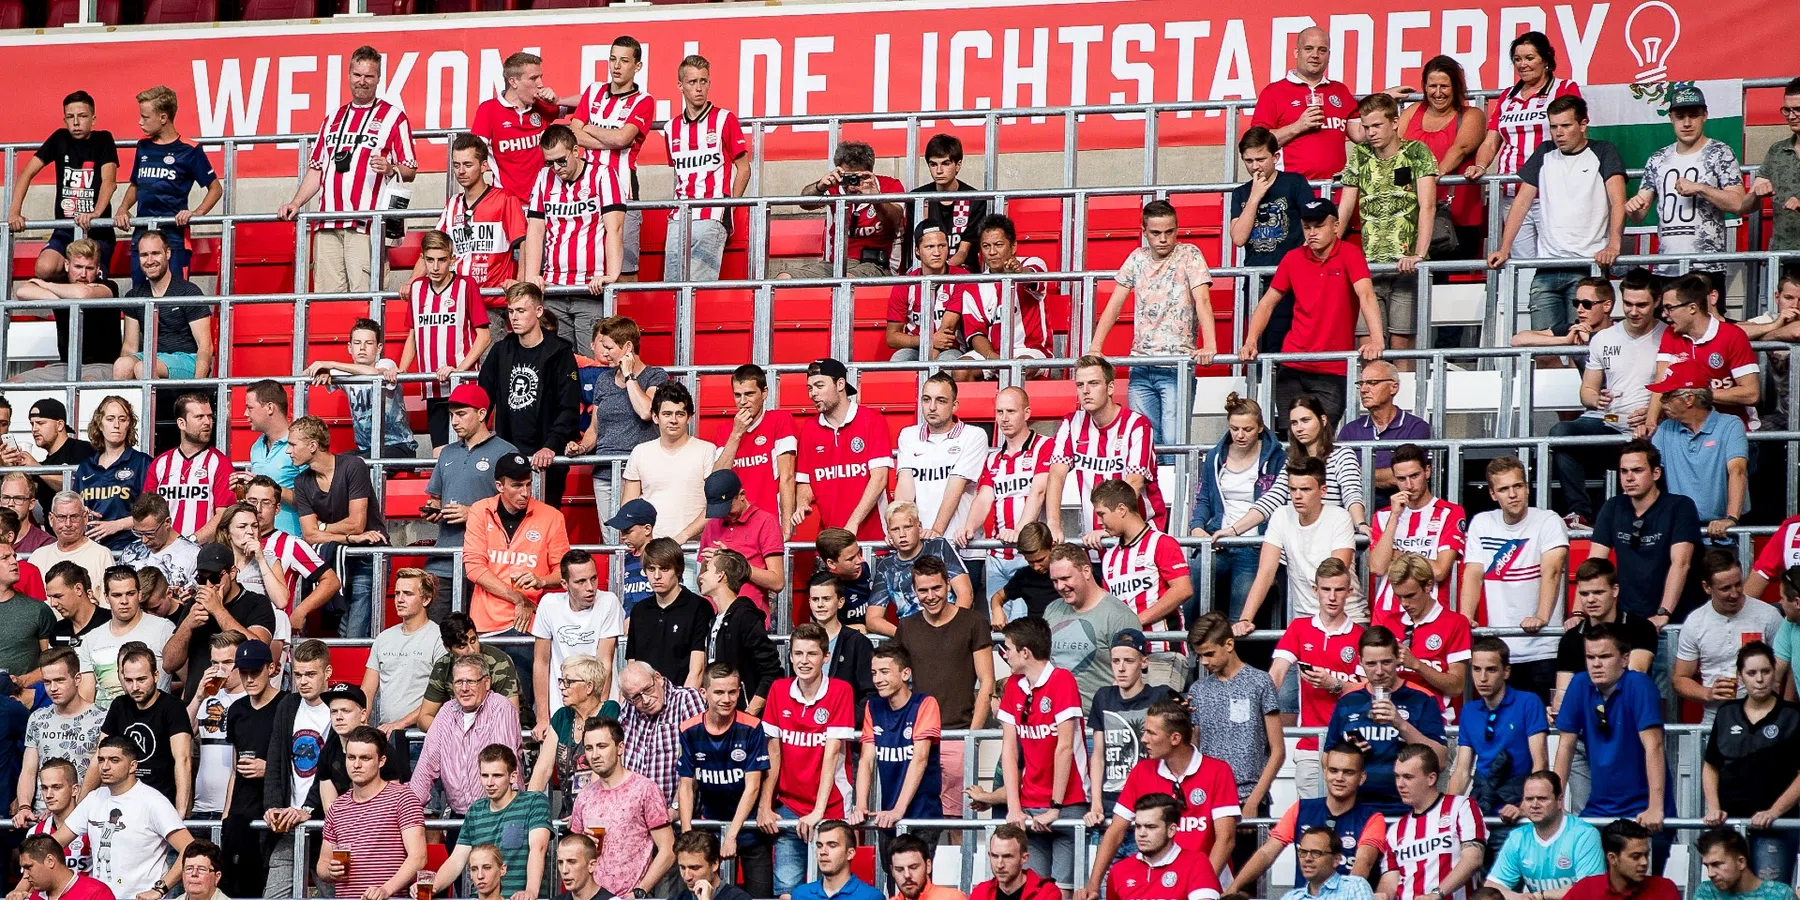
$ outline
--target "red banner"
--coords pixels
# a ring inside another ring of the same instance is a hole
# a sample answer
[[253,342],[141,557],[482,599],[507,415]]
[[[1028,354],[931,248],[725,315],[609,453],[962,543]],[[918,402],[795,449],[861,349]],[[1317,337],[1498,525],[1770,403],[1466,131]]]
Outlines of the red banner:
[[[1635,0],[1436,8],[1387,0],[1364,12],[1342,12],[1343,4],[1294,0],[1255,16],[1233,17],[1235,5],[1169,0],[995,3],[908,0],[773,7],[747,4],[650,7],[473,16],[344,18],[308,24],[232,24],[215,27],[60,31],[0,36],[8,60],[0,84],[17,102],[0,127],[0,141],[37,142],[60,124],[54,97],[79,87],[97,96],[100,124],[122,139],[136,138],[134,93],[161,82],[180,95],[179,128],[189,139],[314,131],[325,111],[343,102],[345,62],[355,46],[371,43],[386,55],[384,95],[403,103],[416,129],[464,127],[480,102],[496,93],[503,57],[523,47],[544,56],[546,83],[567,95],[604,74],[608,47],[615,34],[633,34],[646,48],[645,85],[658,99],[659,119],[669,114],[678,59],[699,52],[712,63],[713,100],[745,117],[1243,99],[1288,68],[1294,34],[1315,22],[1333,34],[1331,73],[1360,94],[1395,84],[1415,84],[1423,61],[1445,52],[1463,61],[1474,89],[1511,81],[1508,42],[1533,28],[1548,33],[1560,56],[1559,74],[1587,83],[1672,79],[1790,77],[1790,55],[1719,38],[1723,35],[1784,35],[1800,31],[1800,4],[1731,0]],[[1065,138],[1060,118],[1002,120],[998,141],[1003,152],[1059,150]],[[1145,123],[1131,115],[1101,114],[1080,122],[1078,138],[1084,148],[1142,147]],[[1162,146],[1221,141],[1224,117],[1214,112],[1165,114],[1158,124]],[[823,158],[827,141],[824,127],[771,129],[766,146],[770,158]],[[291,153],[265,147],[242,153],[240,164],[249,175],[294,172]],[[905,149],[903,125],[845,126],[844,135],[872,140],[885,155]],[[979,121],[927,120],[925,129],[957,132],[973,154],[985,143]],[[421,147],[422,163],[441,169],[443,153]],[[646,161],[661,162],[661,141],[651,139]]]

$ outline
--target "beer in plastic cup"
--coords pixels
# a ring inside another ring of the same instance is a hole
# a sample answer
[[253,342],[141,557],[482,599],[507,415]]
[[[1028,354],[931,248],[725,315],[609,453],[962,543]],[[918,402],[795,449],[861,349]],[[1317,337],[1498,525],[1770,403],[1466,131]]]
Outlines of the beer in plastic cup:
[[350,871],[351,859],[351,855],[350,851],[343,849],[333,849],[333,860],[341,865],[343,869],[343,873],[341,877],[348,877]]

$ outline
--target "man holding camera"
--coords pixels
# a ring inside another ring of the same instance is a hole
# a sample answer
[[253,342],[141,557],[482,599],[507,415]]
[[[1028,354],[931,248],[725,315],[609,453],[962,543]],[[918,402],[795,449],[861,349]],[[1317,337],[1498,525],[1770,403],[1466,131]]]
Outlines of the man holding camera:
[[[844,234],[839,236],[840,220],[836,203],[804,204],[802,209],[826,211],[825,252],[822,259],[798,262],[782,277],[805,278],[831,278],[839,252],[843,254],[845,277],[879,277],[898,273],[906,219],[903,205],[898,202],[852,202],[845,204],[841,221]],[[874,174],[875,154],[869,143],[846,140],[835,149],[832,171],[801,190],[803,196],[842,196],[904,193],[904,187],[897,179]]]
[[[381,54],[366,44],[352,52],[347,76],[352,101],[325,118],[313,143],[304,178],[292,199],[279,208],[279,218],[291,221],[314,196],[319,196],[321,212],[363,213],[385,208],[404,208],[417,167],[409,123],[401,107],[377,97],[383,66]],[[315,291],[336,293],[370,288],[371,255],[366,218],[314,221],[313,282]],[[386,233],[397,237],[405,231],[403,219],[383,222]]]

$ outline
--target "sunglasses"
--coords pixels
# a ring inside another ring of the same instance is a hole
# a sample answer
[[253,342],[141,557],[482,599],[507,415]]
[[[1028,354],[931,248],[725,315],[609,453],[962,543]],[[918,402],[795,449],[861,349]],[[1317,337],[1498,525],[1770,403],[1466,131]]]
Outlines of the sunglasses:
[[220,584],[224,576],[224,572],[208,571],[201,570],[195,573],[195,580],[197,584],[210,586]]
[[1633,519],[1632,527],[1632,531],[1629,536],[1630,545],[1633,550],[1641,549],[1645,524],[1645,520],[1642,518]]
[[1608,719],[1608,712],[1606,703],[1603,701],[1595,703],[1594,712],[1596,719],[1596,725],[1601,734],[1609,737],[1611,733],[1611,726]]
[[573,156],[564,156],[554,158],[546,157],[546,164],[553,168],[561,169],[569,165],[573,161]]
[[1601,305],[1601,301],[1591,300],[1576,300],[1575,305],[1578,310],[1588,310]]

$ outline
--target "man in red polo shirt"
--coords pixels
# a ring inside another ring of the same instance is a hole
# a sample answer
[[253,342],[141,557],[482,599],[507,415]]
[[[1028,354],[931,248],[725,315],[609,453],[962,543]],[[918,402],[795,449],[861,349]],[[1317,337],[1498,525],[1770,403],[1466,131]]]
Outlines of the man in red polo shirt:
[[801,422],[796,473],[798,485],[795,509],[790,521],[797,526],[811,504],[817,503],[823,527],[840,527],[853,532],[860,540],[881,541],[886,538],[880,509],[884,501],[889,470],[893,464],[889,431],[879,412],[862,409],[853,399],[858,389],[847,384],[847,369],[841,361],[824,357],[808,366],[807,391],[819,415]]
[[1142,795],[1135,804],[1133,828],[1139,852],[1113,864],[1107,884],[1106,900],[1216,900],[1220,895],[1217,873],[1206,856],[1176,841],[1175,826],[1182,813],[1183,801],[1169,794],[1155,793]]
[[[1026,616],[1004,626],[1004,652],[1013,673],[1006,683],[995,713],[1003,728],[1003,782],[1009,810],[1008,822],[1041,833],[1063,818],[1081,818],[1087,814],[1088,785],[1087,754],[1071,749],[1084,741],[1082,698],[1074,675],[1050,662],[1051,630],[1042,617]],[[1059,830],[1030,842],[1042,851],[1037,869],[1067,889],[1074,885],[1073,834]]]
[[1456,710],[1462,705],[1472,642],[1470,621],[1459,612],[1449,609],[1438,600],[1434,591],[1435,579],[1431,563],[1422,555],[1402,552],[1396,556],[1386,572],[1386,580],[1401,609],[1399,627],[1394,631],[1400,638],[1399,654],[1402,678],[1407,684],[1441,699],[1446,724],[1457,722]]
[[1362,130],[1355,114],[1358,100],[1343,83],[1331,80],[1325,73],[1331,54],[1330,38],[1323,28],[1309,27],[1298,33],[1294,51],[1294,67],[1285,77],[1264,87],[1259,93],[1250,125],[1271,129],[1281,146],[1281,168],[1313,180],[1329,180],[1343,171],[1347,160],[1347,140],[1362,142]]
[[732,373],[731,384],[736,413],[730,420],[721,423],[713,443],[720,449],[716,467],[736,472],[750,503],[776,515],[784,540],[792,534],[795,511],[797,436],[794,418],[788,411],[767,408],[767,374],[760,366],[745,363]]
[[[1653,384],[1660,382],[1673,366],[1682,365],[1712,388],[1716,411],[1739,417],[1750,431],[1757,425],[1753,406],[1760,402],[1760,365],[1743,328],[1713,316],[1710,311],[1711,282],[1704,276],[1691,273],[1672,280],[1663,290],[1659,304],[1669,326],[1662,335]],[[1648,427],[1652,432],[1662,419],[1662,393],[1652,391],[1648,415]]]
[[699,536],[700,563],[704,566],[717,549],[735,550],[744,556],[750,565],[749,579],[738,592],[753,601],[766,616],[770,611],[767,594],[780,591],[785,579],[783,536],[774,514],[753,504],[736,473],[730,468],[713,471],[704,481],[707,520]]
[[[1329,724],[1339,694],[1360,680],[1359,643],[1364,629],[1348,617],[1344,609],[1354,590],[1352,573],[1339,558],[1328,558],[1319,564],[1312,582],[1319,609],[1313,616],[1290,622],[1276,646],[1269,672],[1273,684],[1282,685],[1290,666],[1299,666],[1299,726],[1321,729]],[[1320,758],[1318,737],[1309,736],[1299,739],[1294,760],[1297,789],[1302,797],[1317,796],[1320,790]]]
[[501,94],[480,104],[470,125],[470,132],[488,143],[494,162],[493,173],[496,185],[522,202],[528,201],[539,172],[545,165],[538,138],[560,115],[555,92],[543,84],[541,57],[521,51],[506,58],[503,69],[505,89]]
[[[1355,346],[1356,316],[1359,310],[1370,334],[1361,347],[1362,360],[1379,359],[1386,346],[1385,330],[1366,260],[1358,247],[1337,240],[1337,206],[1330,199],[1316,198],[1303,205],[1300,214],[1305,243],[1282,258],[1268,288],[1258,302],[1238,354],[1245,363],[1254,361],[1261,336],[1282,296],[1291,291],[1294,297],[1293,323],[1281,349],[1285,353],[1347,352]],[[1320,397],[1333,426],[1341,422],[1346,405],[1345,387],[1346,363],[1336,360],[1278,363],[1273,396],[1280,429],[1285,431],[1285,413],[1294,397],[1307,392]]]

